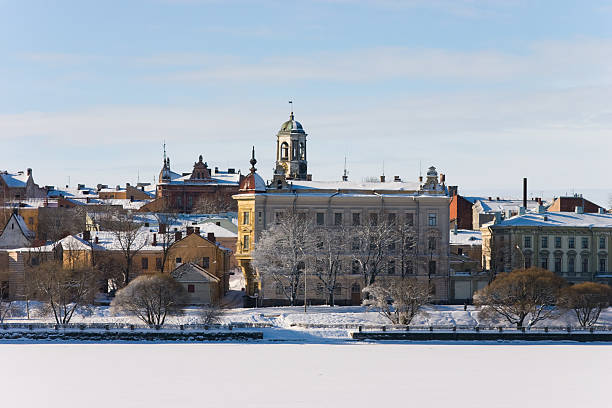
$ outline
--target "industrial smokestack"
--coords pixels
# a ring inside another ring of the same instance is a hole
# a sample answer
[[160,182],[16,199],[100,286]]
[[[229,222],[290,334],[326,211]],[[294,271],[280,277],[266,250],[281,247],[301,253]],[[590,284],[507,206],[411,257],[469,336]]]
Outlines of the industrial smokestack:
[[523,178],[523,206],[526,210],[527,207],[527,177]]

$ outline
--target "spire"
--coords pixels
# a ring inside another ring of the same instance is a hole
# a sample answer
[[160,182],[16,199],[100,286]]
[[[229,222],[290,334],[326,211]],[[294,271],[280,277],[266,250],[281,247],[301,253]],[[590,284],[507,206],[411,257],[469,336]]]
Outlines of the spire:
[[342,181],[348,181],[348,172],[347,168],[346,155],[344,158],[344,170],[342,178]]
[[250,161],[251,167],[250,169],[251,173],[255,173],[256,170],[255,165],[257,162],[257,160],[255,158],[255,149],[253,145],[252,150],[252,157]]
[[164,139],[163,146],[163,156],[164,164],[165,166],[167,162],[166,157],[167,157],[166,152],[166,144]]

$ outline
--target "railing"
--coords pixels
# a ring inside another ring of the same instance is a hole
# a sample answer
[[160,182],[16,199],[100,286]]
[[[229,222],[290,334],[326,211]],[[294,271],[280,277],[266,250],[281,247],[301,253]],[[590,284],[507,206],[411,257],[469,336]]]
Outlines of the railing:
[[578,326],[542,326],[524,327],[520,328],[508,326],[482,325],[385,325],[363,324],[319,324],[295,323],[290,326],[311,329],[342,329],[364,331],[404,331],[427,332],[501,332],[541,333],[558,332],[563,332],[567,333],[578,332],[582,333],[587,332],[591,333],[596,332],[612,332],[612,325],[598,325],[586,328]]
[[5,322],[0,325],[0,330],[91,330],[172,330],[176,331],[215,330],[232,330],[235,328],[241,329],[246,328],[264,328],[273,327],[268,323],[257,323],[243,322],[223,324],[165,324],[162,326],[151,326],[144,324],[114,323],[70,323],[66,324],[46,323],[21,323]]

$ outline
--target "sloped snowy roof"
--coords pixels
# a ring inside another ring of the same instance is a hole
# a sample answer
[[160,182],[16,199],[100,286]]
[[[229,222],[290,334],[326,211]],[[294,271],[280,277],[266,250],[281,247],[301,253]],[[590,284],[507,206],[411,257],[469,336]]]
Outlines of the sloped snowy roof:
[[464,245],[477,246],[482,245],[482,236],[480,231],[466,230],[456,230],[458,231],[450,230],[450,245]]
[[559,227],[612,228],[612,214],[604,214],[586,213],[580,214],[572,212],[546,212],[542,213],[529,213],[522,215],[518,215],[504,220],[497,224],[488,224],[493,227],[524,226]]
[[[509,210],[518,212],[520,207],[523,205],[523,201],[517,199],[499,200],[477,199],[474,203],[479,203],[484,213],[491,212],[503,212]],[[534,200],[527,200],[527,209],[536,209],[540,203]]]
[[27,184],[28,176],[26,173],[21,172],[14,174],[6,172],[0,173],[0,175],[5,183],[9,188],[25,188]]
[[331,190],[350,190],[389,191],[403,191],[412,192],[419,191],[420,187],[420,184],[416,182],[397,182],[393,181],[389,182],[363,182],[341,181],[310,181],[292,180],[294,181],[287,181],[292,185],[294,189],[308,189]]

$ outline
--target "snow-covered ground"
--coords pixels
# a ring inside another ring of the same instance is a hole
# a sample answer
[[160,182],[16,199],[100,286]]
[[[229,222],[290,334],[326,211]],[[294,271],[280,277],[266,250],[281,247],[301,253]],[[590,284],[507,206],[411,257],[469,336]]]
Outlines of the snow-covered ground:
[[609,369],[612,346],[594,345],[397,345],[356,344],[352,345],[242,344],[56,344],[34,344],[30,345],[0,345],[0,385],[2,406],[16,406],[28,408],[53,407],[149,407],[296,407],[451,407],[458,408],[609,407]]

